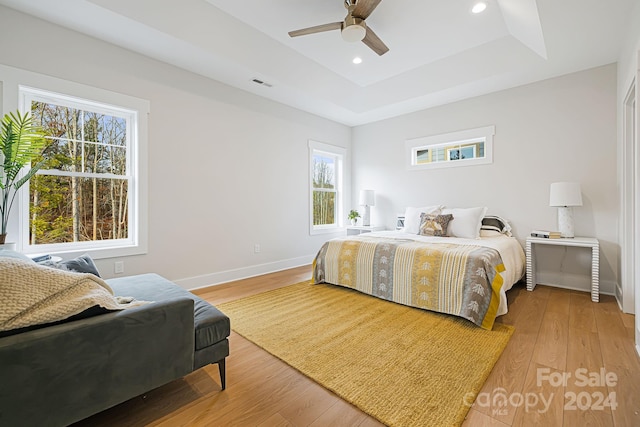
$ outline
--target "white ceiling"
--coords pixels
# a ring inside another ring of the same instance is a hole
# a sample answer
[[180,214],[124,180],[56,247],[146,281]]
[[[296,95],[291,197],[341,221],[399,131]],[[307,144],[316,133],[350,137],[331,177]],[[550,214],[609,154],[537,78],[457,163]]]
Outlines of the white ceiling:
[[[347,13],[342,0],[19,0],[0,0],[1,4],[288,105],[352,126],[369,122],[617,61],[628,26],[627,20],[637,0],[484,0],[489,5],[485,12],[474,16],[470,11],[476,0],[383,0],[366,22],[391,50],[380,57],[360,42],[348,43],[342,40],[338,30],[293,38],[287,36],[288,31],[342,20]],[[255,78],[269,83],[271,87],[251,82]],[[351,63],[356,55],[364,61],[357,65]]]

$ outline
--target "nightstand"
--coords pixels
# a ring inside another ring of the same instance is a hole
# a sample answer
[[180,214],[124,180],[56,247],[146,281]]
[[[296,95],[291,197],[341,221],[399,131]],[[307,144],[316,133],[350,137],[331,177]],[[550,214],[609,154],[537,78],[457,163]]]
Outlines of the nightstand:
[[347,229],[347,235],[357,235],[365,233],[367,233],[375,231],[380,231],[384,230],[384,226],[349,226],[345,228]]
[[579,247],[590,248],[592,252],[591,278],[591,298],[593,302],[599,302],[599,242],[596,238],[582,237],[553,239],[532,237],[526,238],[526,264],[527,286],[527,291],[533,291],[536,285],[536,265],[534,245],[550,245],[572,247]]

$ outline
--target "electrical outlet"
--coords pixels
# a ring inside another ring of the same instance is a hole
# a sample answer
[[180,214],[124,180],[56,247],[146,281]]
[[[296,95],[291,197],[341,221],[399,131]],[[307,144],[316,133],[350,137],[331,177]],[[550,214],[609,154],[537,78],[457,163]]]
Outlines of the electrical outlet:
[[123,274],[124,272],[124,262],[122,261],[116,261],[114,264],[114,273],[117,274]]
[[255,244],[254,247],[254,253],[260,253],[261,249],[259,244]]

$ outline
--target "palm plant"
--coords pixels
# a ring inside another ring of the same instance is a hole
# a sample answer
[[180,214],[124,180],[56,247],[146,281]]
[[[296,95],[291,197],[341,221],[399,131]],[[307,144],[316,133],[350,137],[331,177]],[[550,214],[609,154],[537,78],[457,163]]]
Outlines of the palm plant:
[[34,125],[30,114],[17,112],[7,114],[3,117],[0,127],[0,151],[3,157],[0,166],[0,213],[1,217],[0,234],[0,244],[4,244],[6,236],[9,217],[14,201],[19,189],[43,166],[42,160],[29,168],[24,175],[20,174],[21,170],[41,154],[46,144],[43,131],[38,126]]

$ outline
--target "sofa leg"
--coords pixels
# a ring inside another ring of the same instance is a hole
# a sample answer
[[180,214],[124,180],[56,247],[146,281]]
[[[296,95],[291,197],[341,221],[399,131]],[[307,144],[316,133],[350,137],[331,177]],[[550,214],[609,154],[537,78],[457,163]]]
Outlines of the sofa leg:
[[217,362],[219,369],[220,376],[221,382],[221,390],[225,390],[226,386],[226,368],[225,363],[226,359],[224,358]]

